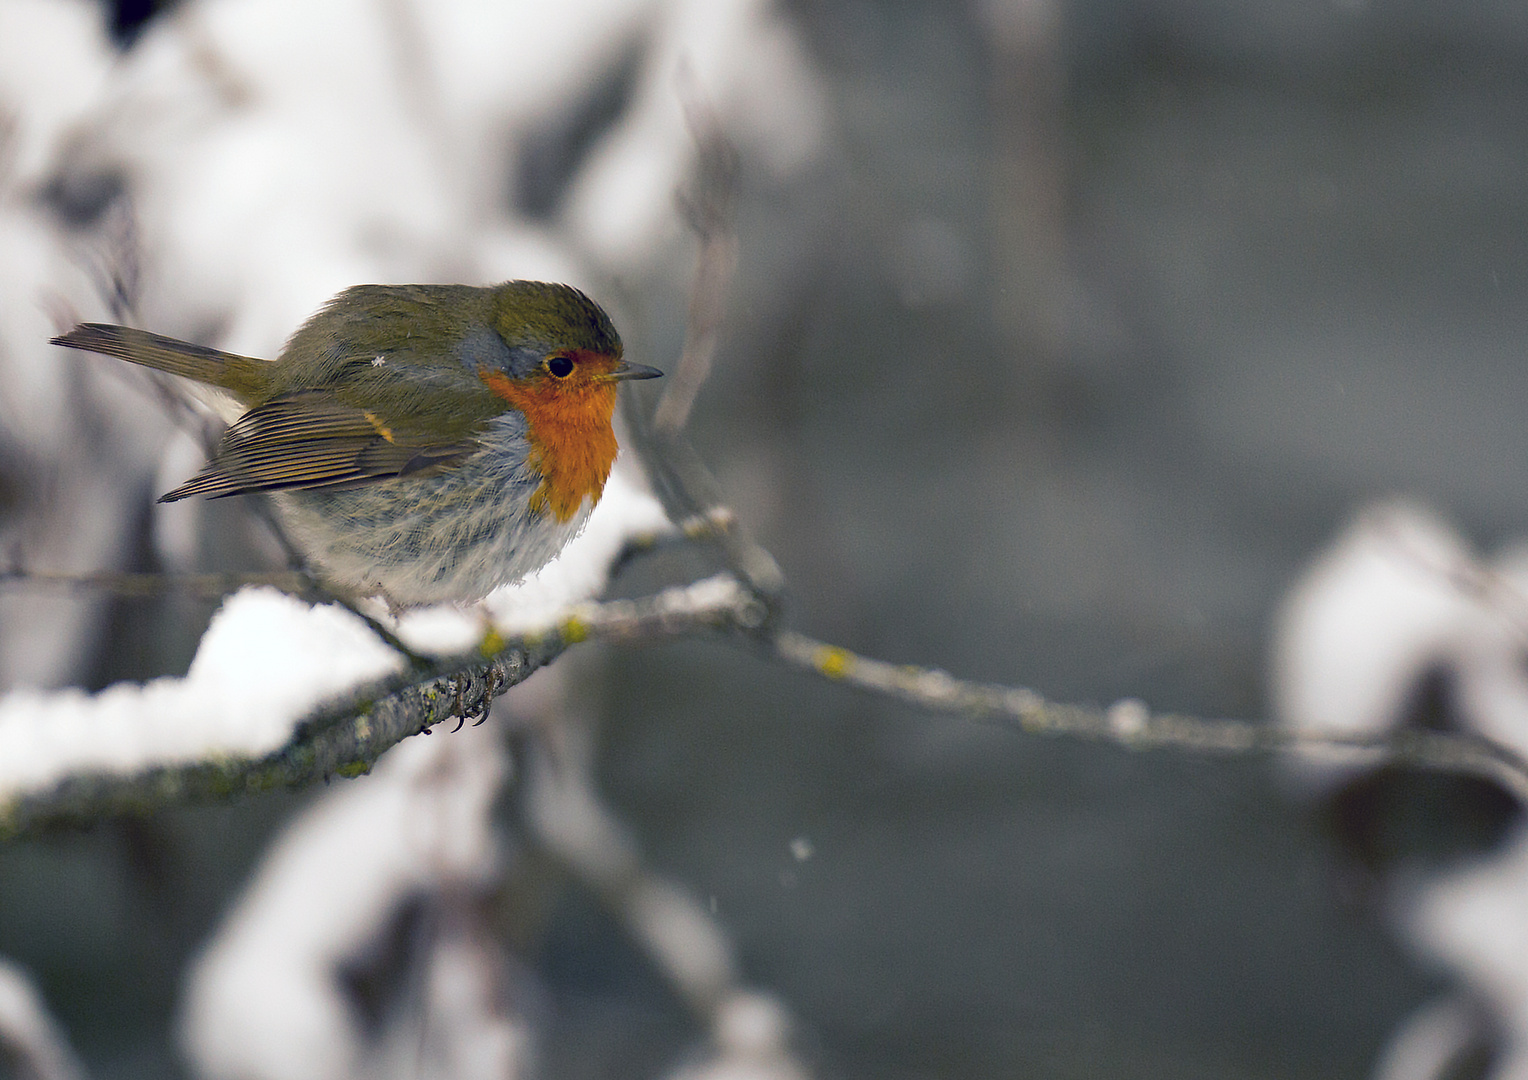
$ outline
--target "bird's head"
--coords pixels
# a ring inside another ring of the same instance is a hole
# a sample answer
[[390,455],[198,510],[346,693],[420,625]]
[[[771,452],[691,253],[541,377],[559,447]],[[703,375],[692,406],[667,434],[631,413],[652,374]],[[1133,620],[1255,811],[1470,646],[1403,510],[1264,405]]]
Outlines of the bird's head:
[[544,478],[531,504],[567,521],[576,513],[586,495],[597,501],[618,451],[611,422],[620,381],[658,377],[661,371],[623,360],[621,340],[605,311],[571,286],[515,280],[495,288],[490,326],[508,350],[496,349],[497,364],[479,366],[477,374],[490,391],[526,417],[532,450],[531,464]]

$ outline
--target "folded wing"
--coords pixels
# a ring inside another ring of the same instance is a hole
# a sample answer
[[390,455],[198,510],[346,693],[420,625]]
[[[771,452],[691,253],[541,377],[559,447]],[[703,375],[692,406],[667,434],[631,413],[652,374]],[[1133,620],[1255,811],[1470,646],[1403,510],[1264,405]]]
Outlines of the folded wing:
[[226,431],[213,458],[194,478],[159,499],[167,503],[196,495],[215,498],[259,491],[351,487],[392,477],[438,471],[457,465],[477,448],[472,440],[428,444],[416,436],[398,435],[377,415],[344,403],[326,391],[300,391],[278,397],[249,411]]

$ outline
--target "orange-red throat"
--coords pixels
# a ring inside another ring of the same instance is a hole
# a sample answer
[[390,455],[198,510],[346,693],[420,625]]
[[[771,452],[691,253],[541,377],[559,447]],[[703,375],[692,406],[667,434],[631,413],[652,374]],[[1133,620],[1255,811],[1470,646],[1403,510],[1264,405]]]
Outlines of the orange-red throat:
[[597,503],[619,450],[611,423],[619,384],[609,377],[620,360],[583,350],[569,355],[575,361],[572,373],[560,379],[547,372],[539,372],[518,381],[501,372],[481,371],[480,376],[489,389],[525,415],[531,448],[529,465],[540,473],[543,480],[531,497],[530,508],[535,512],[550,512],[560,523],[574,518],[586,496]]

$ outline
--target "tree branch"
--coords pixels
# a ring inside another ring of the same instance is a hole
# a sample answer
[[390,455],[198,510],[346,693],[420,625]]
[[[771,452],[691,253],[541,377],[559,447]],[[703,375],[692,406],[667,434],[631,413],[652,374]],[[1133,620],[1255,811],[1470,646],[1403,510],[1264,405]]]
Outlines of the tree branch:
[[0,588],[39,589],[106,592],[125,597],[150,598],[177,592],[214,600],[246,586],[269,586],[295,596],[308,596],[315,592],[319,584],[312,575],[302,571],[241,572],[235,573],[191,573],[103,571],[76,573],[8,569],[0,571]]
[[965,716],[1028,733],[1108,742],[1129,749],[1169,748],[1196,753],[1236,756],[1290,753],[1346,765],[1392,764],[1490,778],[1528,803],[1528,761],[1503,746],[1465,734],[1406,731],[1384,738],[1297,731],[1267,723],[1153,713],[1133,698],[1106,709],[1050,702],[1030,689],[962,681],[940,670],[874,660],[792,631],[770,631],[768,602],[728,573],[642,598],[579,604],[546,632],[503,640],[490,630],[476,651],[434,661],[428,670],[381,679],[317,710],[297,726],[289,743],[261,759],[234,758],[154,769],[134,776],[76,775],[45,792],[22,796],[0,807],[0,839],[16,838],[48,825],[89,822],[107,814],[148,811],[163,805],[307,785],[318,780],[364,774],[389,747],[455,717],[483,715],[495,695],[521,682],[573,646],[588,640],[639,645],[715,632],[759,641],[773,658],[835,682],[935,712]]
[[1106,709],[1050,702],[1031,689],[962,681],[940,670],[874,660],[791,631],[781,631],[771,639],[773,655],[789,664],[876,695],[896,699],[929,711],[960,715],[1029,733],[1104,741],[1132,749],[1170,748],[1196,753],[1238,756],[1289,753],[1336,764],[1370,766],[1387,763],[1434,771],[1471,774],[1496,781],[1528,805],[1528,760],[1505,746],[1469,734],[1405,730],[1386,736],[1354,736],[1294,729],[1270,723],[1151,712],[1139,699],[1125,699]]
[[686,336],[679,363],[668,379],[653,418],[653,428],[662,436],[672,436],[683,430],[700,389],[708,377],[717,349],[731,281],[737,264],[738,242],[733,221],[740,163],[736,149],[727,138],[716,112],[705,102],[689,68],[681,68],[681,91],[687,122],[696,145],[697,167],[691,190],[675,195],[679,211],[700,242],[687,317]]
[[506,639],[489,630],[475,651],[431,661],[430,666],[369,683],[317,709],[297,725],[288,743],[259,759],[231,757],[152,769],[132,775],[74,775],[45,791],[22,795],[0,805],[0,840],[17,838],[46,826],[88,823],[104,815],[146,812],[165,805],[305,786],[319,780],[365,774],[382,754],[406,737],[423,733],[452,718],[485,715],[494,696],[523,681],[572,646],[585,641],[648,642],[710,630],[753,630],[764,619],[764,607],[727,574],[638,599],[576,605],[548,631]]

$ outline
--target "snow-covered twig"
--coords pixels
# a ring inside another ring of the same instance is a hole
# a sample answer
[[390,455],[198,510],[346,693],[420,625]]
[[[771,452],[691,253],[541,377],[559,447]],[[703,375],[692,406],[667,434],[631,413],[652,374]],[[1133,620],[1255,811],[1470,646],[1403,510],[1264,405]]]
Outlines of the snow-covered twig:
[[481,715],[493,698],[582,641],[638,644],[719,631],[761,638],[777,659],[832,680],[928,709],[997,722],[1028,733],[1108,741],[1131,749],[1170,748],[1199,753],[1241,755],[1283,752],[1348,763],[1387,763],[1490,777],[1528,801],[1528,764],[1514,751],[1475,736],[1409,730],[1386,737],[1300,731],[1255,722],[1151,713],[1143,703],[1129,699],[1106,709],[1051,702],[1029,689],[963,681],[937,670],[867,658],[791,631],[769,632],[767,603],[733,576],[725,574],[642,598],[577,604],[544,630],[506,639],[489,629],[477,649],[432,661],[429,670],[400,672],[363,685],[302,719],[289,741],[261,757],[222,756],[183,764],[156,766],[132,775],[76,773],[43,790],[23,792],[0,806],[0,835],[13,836],[49,821],[90,820],[107,813],[149,809],[169,803],[309,784],[319,779],[363,774],[393,744],[456,717]]
[[[484,715],[494,696],[515,685],[577,643],[593,640],[640,642],[721,629],[753,630],[762,620],[764,607],[728,574],[641,598],[576,605],[544,629],[506,638],[490,627],[474,649],[429,661],[428,668],[399,670],[349,690],[299,720],[289,739],[265,754],[209,753],[184,763],[152,764],[137,772],[74,771],[48,786],[16,785],[0,805],[0,837],[13,837],[47,822],[94,820],[105,814],[148,810],[166,804],[305,785],[320,780],[365,774],[384,752],[408,736],[424,733],[449,719]],[[335,620],[354,617],[335,610]]]

